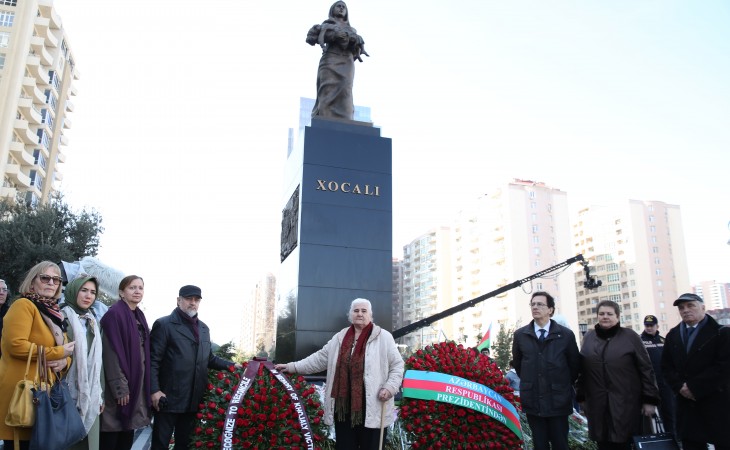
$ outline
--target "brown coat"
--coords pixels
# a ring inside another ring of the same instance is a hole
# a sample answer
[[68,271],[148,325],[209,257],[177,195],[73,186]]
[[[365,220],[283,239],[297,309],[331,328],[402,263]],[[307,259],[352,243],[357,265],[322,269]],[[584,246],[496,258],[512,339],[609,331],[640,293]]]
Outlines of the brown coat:
[[632,436],[641,434],[641,408],[643,403],[658,404],[659,394],[649,356],[638,334],[631,329],[619,327],[614,335],[607,339],[599,338],[593,329],[585,335],[581,350],[582,360],[582,371],[578,381],[578,400],[586,399],[584,405],[588,421],[590,438],[599,442],[627,443],[631,441]]
[[[20,298],[11,305],[4,319],[2,342],[2,357],[0,357],[0,439],[7,440],[13,440],[13,427],[5,426],[5,419],[12,394],[18,381],[23,379],[31,343],[45,346],[48,361],[63,358],[64,350],[62,346],[56,346],[53,334],[44,321],[38,308],[28,299]],[[32,359],[29,371],[29,378],[33,379],[37,369],[36,361],[37,350]],[[20,428],[20,440],[29,440],[31,435],[31,428]],[[67,367],[71,364],[71,359],[67,358]]]

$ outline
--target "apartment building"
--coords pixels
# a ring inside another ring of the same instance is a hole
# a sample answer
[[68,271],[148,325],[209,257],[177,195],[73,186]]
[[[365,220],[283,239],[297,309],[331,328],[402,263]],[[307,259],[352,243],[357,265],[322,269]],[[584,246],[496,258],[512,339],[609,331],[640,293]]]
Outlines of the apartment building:
[[613,300],[621,306],[621,324],[639,332],[643,330],[644,315],[651,314],[658,316],[660,331],[664,334],[681,320],[672,302],[682,293],[689,292],[690,288],[680,207],[657,201],[631,200],[622,204],[610,206],[592,206],[581,209],[573,223],[573,237],[574,253],[582,253],[592,266],[592,273],[602,284],[597,290],[586,289],[583,285],[585,278],[583,272],[577,269],[574,274],[579,322],[590,328],[596,324],[596,304],[603,300]]
[[244,311],[240,328],[241,333],[237,348],[243,352],[250,354],[257,354],[262,350],[268,352],[274,348],[276,336],[276,277],[270,272],[260,278],[250,293],[244,300]]
[[693,292],[703,298],[707,310],[717,310],[726,308],[730,308],[729,297],[730,299],[730,283],[719,283],[713,280],[711,281],[703,281],[693,287]]
[[[405,326],[449,308],[451,304],[451,230],[447,227],[439,227],[419,236],[403,248],[402,273],[402,325]],[[448,333],[452,328],[452,319],[448,318],[406,335],[399,340],[399,344],[408,345],[411,349],[419,348],[432,343],[455,338]]]
[[0,0],[0,100],[0,171],[3,177],[3,184],[0,190],[0,198],[9,199],[34,205],[46,201],[58,188],[58,184],[63,178],[60,166],[66,159],[64,150],[69,143],[64,132],[72,126],[68,115],[75,107],[69,98],[77,94],[72,82],[78,79],[78,74],[65,30],[51,0]]
[[[453,224],[453,293],[454,305],[465,302],[557,264],[574,255],[570,243],[570,228],[566,193],[541,182],[516,179],[495,187],[490,192],[476,199],[459,212]],[[469,345],[477,345],[477,335],[484,334],[491,323],[494,334],[501,324],[508,328],[515,328],[529,323],[532,319],[529,302],[531,292],[540,290],[549,291],[556,299],[556,312],[568,326],[577,331],[577,320],[575,296],[571,277],[555,273],[489,299],[454,316],[454,334]]]

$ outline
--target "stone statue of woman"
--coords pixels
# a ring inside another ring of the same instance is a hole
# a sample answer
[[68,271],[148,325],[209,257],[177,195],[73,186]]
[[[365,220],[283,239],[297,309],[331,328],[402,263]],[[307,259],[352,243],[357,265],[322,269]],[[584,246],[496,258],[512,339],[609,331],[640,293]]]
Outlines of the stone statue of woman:
[[319,44],[323,51],[318,68],[317,83],[317,98],[312,112],[312,116],[353,120],[354,106],[352,93],[354,74],[354,59],[362,62],[361,55],[369,56],[364,48],[364,41],[349,24],[347,5],[342,1],[336,1],[329,10],[329,18],[320,25],[314,25],[307,34],[306,42],[311,45]]

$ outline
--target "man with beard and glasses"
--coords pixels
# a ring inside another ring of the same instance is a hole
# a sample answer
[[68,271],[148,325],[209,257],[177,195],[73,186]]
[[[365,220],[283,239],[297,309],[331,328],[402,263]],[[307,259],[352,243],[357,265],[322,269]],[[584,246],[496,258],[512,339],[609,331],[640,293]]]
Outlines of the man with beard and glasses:
[[[186,285],[180,288],[177,300],[177,308],[168,316],[158,319],[154,324],[150,333],[151,373],[150,380],[152,405],[155,412],[152,437],[152,450],[168,450],[170,439],[175,432],[175,449],[188,449],[190,442],[190,435],[193,429],[197,410],[204,393],[208,378],[208,369],[224,370],[234,364],[213,354],[211,347],[210,332],[208,326],[198,319],[198,310],[202,297],[201,288],[191,285]],[[234,365],[240,369],[240,364]]]

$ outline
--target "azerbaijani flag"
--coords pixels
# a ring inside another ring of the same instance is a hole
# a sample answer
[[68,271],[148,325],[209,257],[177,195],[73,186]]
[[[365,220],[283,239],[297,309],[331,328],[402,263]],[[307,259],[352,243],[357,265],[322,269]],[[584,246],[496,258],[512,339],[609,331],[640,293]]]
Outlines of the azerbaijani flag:
[[477,349],[480,351],[484,349],[485,348],[490,348],[491,334],[492,323],[490,322],[488,329],[485,334],[480,343],[478,344]]

